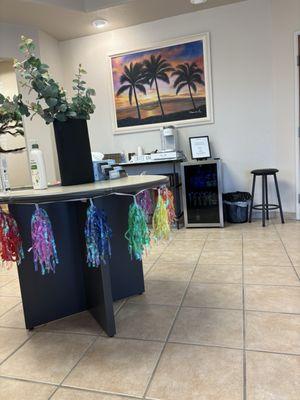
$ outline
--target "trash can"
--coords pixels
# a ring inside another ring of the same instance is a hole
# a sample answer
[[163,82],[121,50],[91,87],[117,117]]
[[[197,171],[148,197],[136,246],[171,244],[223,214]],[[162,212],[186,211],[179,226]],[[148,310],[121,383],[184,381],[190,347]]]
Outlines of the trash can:
[[247,192],[242,192],[236,191],[238,192],[232,192],[223,194],[224,212],[225,216],[225,220],[230,223],[244,223],[248,221],[249,203],[251,198],[251,194]]

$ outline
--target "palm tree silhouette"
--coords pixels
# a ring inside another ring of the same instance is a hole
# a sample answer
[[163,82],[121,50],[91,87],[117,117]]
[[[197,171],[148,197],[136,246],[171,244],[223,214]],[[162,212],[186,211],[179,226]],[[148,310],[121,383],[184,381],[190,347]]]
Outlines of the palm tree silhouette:
[[169,79],[168,72],[175,71],[168,62],[159,55],[156,57],[155,55],[151,55],[150,59],[144,60],[144,74],[145,80],[149,85],[151,89],[154,83],[155,84],[158,100],[161,111],[162,116],[165,116],[161,100],[158,84],[158,80],[162,81],[169,84],[170,83]]
[[192,89],[196,94],[197,90],[197,84],[205,86],[205,83],[202,78],[203,74],[203,70],[197,66],[195,62],[191,63],[186,63],[178,65],[172,75],[177,77],[174,82],[173,87],[176,88],[176,95],[186,86],[188,87],[193,106],[195,111],[197,111],[196,105],[192,93]]
[[128,90],[129,91],[128,96],[130,105],[132,105],[132,96],[134,95],[136,106],[137,111],[138,119],[141,119],[141,115],[137,95],[137,89],[141,92],[146,95],[146,90],[144,86],[145,80],[143,73],[143,67],[142,63],[137,63],[133,64],[132,61],[129,66],[124,65],[124,72],[120,78],[120,83],[123,85],[119,89],[116,95],[118,96],[124,92]]

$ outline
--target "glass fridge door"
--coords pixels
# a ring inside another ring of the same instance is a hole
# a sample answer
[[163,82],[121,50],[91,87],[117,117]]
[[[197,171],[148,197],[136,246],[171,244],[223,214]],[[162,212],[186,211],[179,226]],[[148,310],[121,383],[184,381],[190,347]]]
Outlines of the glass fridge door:
[[187,220],[188,224],[216,224],[220,223],[219,204],[218,173],[218,163],[208,163],[206,164],[184,165],[185,193]]

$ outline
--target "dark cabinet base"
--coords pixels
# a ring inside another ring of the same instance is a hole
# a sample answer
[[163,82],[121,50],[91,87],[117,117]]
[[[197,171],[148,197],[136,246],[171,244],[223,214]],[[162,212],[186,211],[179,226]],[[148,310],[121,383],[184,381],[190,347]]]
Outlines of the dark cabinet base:
[[31,247],[31,237],[30,222],[35,207],[31,205],[9,205],[10,211],[15,218],[19,226],[23,240],[25,258],[18,269],[24,312],[26,328],[31,329],[35,327],[88,309],[109,337],[116,333],[113,306],[113,301],[130,296],[144,293],[144,281],[142,265],[140,261],[131,260],[124,235],[127,229],[128,208],[132,201],[131,197],[110,196],[94,200],[96,207],[105,209],[113,232],[112,245],[112,257],[108,265],[97,268],[89,268],[86,263],[86,257],[84,231],[87,203],[83,202],[54,203],[42,206],[49,214],[56,242],[59,261],[55,274],[51,274],[42,276],[40,272],[34,272],[32,253],[26,250]]

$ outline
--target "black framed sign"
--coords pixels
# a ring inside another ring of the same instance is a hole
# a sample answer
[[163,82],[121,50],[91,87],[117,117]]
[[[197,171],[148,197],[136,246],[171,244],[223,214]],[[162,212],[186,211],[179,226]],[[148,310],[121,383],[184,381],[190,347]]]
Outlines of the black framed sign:
[[206,159],[211,158],[211,152],[210,148],[209,137],[207,136],[201,136],[197,137],[190,137],[189,140],[190,141],[191,157],[193,159]]

